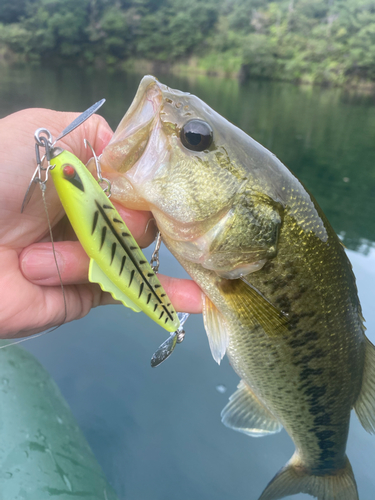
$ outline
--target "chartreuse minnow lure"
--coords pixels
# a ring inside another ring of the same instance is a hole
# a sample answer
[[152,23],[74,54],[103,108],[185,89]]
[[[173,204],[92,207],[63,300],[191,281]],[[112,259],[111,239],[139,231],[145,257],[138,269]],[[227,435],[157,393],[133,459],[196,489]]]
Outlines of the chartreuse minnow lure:
[[[180,320],[156,275],[125,223],[105,193],[108,188],[110,193],[110,182],[102,178],[99,163],[93,151],[97,170],[98,182],[91,174],[82,162],[70,152],[54,146],[56,142],[64,137],[90,117],[106,100],[102,99],[76,118],[58,137],[53,143],[49,130],[41,128],[35,132],[36,169],[31,180],[22,205],[21,212],[25,209],[38,183],[44,192],[49,175],[51,175],[64,209],[79,240],[90,259],[88,280],[99,284],[102,290],[111,293],[114,299],[118,300],[136,312],[143,311],[154,321],[172,334],[173,339],[179,333],[181,342]],[[100,184],[103,180],[107,182],[107,188],[103,190]],[[173,351],[175,342],[163,359]],[[40,149],[44,149],[45,153],[41,158]]]
[[179,319],[167,295],[150,265],[118,212],[110,201],[97,181],[79,159],[70,152],[57,148],[50,150],[50,160],[53,167],[49,170],[60,199],[70,222],[79,240],[90,259],[88,278],[90,282],[98,283],[103,291],[110,292],[114,299],[121,301],[124,305],[137,312],[142,311],[158,324],[171,333],[179,328]]

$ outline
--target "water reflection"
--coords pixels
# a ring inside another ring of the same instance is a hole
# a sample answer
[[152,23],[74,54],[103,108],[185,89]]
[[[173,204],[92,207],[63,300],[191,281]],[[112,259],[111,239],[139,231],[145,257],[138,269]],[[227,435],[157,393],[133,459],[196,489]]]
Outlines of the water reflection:
[[[212,360],[200,316],[189,320],[185,341],[172,358],[155,370],[150,369],[150,356],[166,336],[143,315],[137,315],[118,306],[96,309],[85,319],[71,324],[48,336],[29,342],[27,346],[44,364],[58,383],[106,474],[121,499],[130,498],[188,500],[195,496],[201,500],[248,499],[256,499],[270,479],[292,455],[294,446],[285,432],[263,439],[252,439],[225,428],[220,421],[220,412],[239,380],[226,361],[219,367]],[[358,252],[348,251],[353,264],[370,339],[374,342],[375,318],[373,295],[375,276],[375,209],[375,149],[374,145],[375,109],[373,98],[352,96],[336,89],[318,89],[266,82],[252,82],[240,87],[236,81],[202,77],[188,78],[162,74],[159,78],[170,86],[194,93],[271,150],[292,169],[314,195],[346,245]],[[104,96],[108,100],[101,112],[114,128],[131,102],[141,76],[62,68],[56,69],[3,69],[0,74],[0,107],[2,116],[25,107],[40,106],[63,110],[83,110]],[[375,438],[367,435],[353,415],[348,447],[348,452],[358,483],[361,499],[371,498],[375,487],[371,466],[375,459]],[[163,249],[161,265],[175,276],[185,274]],[[298,494],[294,499],[310,498]]]

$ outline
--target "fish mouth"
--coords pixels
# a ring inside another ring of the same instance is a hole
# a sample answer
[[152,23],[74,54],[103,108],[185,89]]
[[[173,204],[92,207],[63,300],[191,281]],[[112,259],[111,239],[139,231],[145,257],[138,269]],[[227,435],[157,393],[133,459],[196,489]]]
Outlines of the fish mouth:
[[111,140],[104,150],[100,160],[102,166],[105,171],[109,171],[114,170],[120,173],[126,173],[135,165],[145,152],[157,120],[162,103],[162,88],[165,85],[160,84],[154,76],[147,75],[141,81],[134,99],[128,110],[118,126]]

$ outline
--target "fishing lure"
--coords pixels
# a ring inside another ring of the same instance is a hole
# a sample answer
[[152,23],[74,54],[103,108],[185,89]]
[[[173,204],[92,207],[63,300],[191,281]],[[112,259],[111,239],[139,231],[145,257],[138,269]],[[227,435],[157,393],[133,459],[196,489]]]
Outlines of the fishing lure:
[[110,292],[113,297],[136,312],[143,311],[158,324],[170,332],[174,332],[179,326],[177,314],[156,275],[123,220],[98,183],[81,161],[68,151],[55,148],[51,151],[51,159],[54,165],[50,172],[63,207],[74,230],[85,251],[90,258],[89,273],[89,282],[98,283],[103,291]]
[[[175,332],[180,326],[179,318],[161,284],[152,268],[116,209],[107,196],[110,195],[110,181],[101,177],[100,166],[95,155],[98,177],[98,182],[81,161],[71,153],[54,145],[57,141],[69,133],[95,112],[104,100],[94,105],[81,115],[53,142],[50,132],[45,129],[38,129],[35,134],[36,146],[37,168],[31,181],[22,206],[22,211],[31,197],[35,184],[40,183],[44,188],[50,174],[62,204],[77,237],[90,259],[88,278],[90,282],[99,284],[102,290],[111,293],[112,297],[136,312],[143,311],[154,321],[169,332]],[[45,155],[41,158],[39,148],[45,148]],[[43,159],[47,159],[47,167],[42,167]],[[104,182],[108,183],[104,191],[100,186]],[[41,179],[43,169],[45,173],[45,180]]]

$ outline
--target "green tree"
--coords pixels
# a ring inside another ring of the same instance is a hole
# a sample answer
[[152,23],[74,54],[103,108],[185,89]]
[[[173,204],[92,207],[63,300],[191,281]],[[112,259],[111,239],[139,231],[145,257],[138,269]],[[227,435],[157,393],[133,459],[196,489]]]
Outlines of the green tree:
[[193,55],[207,71],[229,72],[236,71],[241,67],[243,76],[337,85],[362,79],[375,80],[375,0],[188,0],[77,0],[0,0],[0,42],[3,47],[26,59],[37,60],[57,59],[94,61],[99,58],[113,64],[132,58],[168,61],[185,59]]
[[21,17],[26,15],[27,0],[1,0],[0,5],[0,23],[8,24],[11,23],[15,23],[19,21]]

